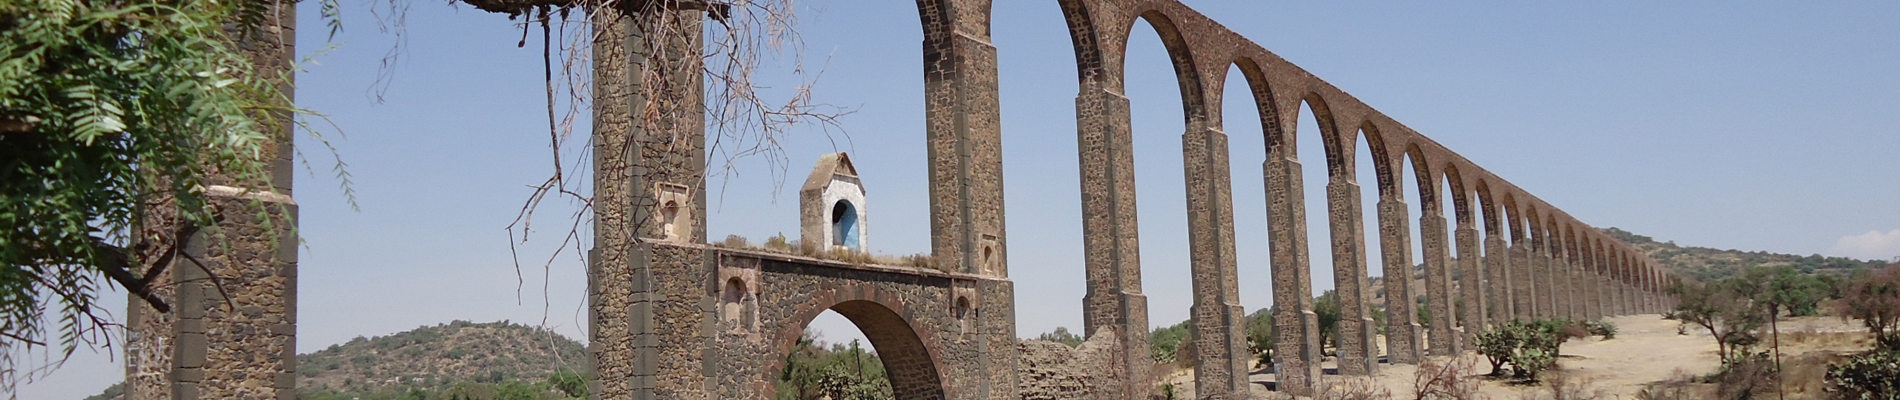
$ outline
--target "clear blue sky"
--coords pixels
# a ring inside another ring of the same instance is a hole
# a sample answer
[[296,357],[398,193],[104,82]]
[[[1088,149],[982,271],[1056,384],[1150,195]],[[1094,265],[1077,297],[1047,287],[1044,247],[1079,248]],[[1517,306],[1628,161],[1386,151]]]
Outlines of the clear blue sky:
[[[1900,23],[1900,2],[1498,2],[1430,3],[1189,1],[1199,10],[1589,224],[1618,227],[1687,245],[1885,259],[1900,253],[1900,171],[1890,156],[1900,151]],[[367,95],[392,37],[377,30],[361,2],[346,2],[351,8],[339,45],[298,77],[298,105],[330,114],[349,134],[333,138],[354,175],[360,213],[345,204],[322,149],[304,137],[299,146],[316,171],[296,177],[306,249],[301,260],[300,351],[454,320],[540,322],[578,339],[585,322],[583,265],[570,249],[545,272],[539,267],[558,242],[560,204],[543,215],[543,234],[524,247],[519,282],[504,230],[532,186],[550,174],[539,47],[515,48],[523,32],[500,15],[418,1],[408,13],[408,48],[381,105]],[[1000,57],[1011,278],[1017,283],[1018,333],[1028,337],[1061,326],[1079,330],[1084,286],[1074,120],[1075,72],[1069,38],[1055,1],[996,1],[993,30]],[[792,186],[825,151],[851,151],[869,192],[871,248],[894,255],[928,251],[919,27],[913,2],[808,0],[801,9],[808,65],[827,64],[815,98],[858,109],[842,121],[849,136],[800,131],[788,144]],[[1146,25],[1137,25],[1127,64],[1136,146],[1144,284],[1156,326],[1187,318],[1188,288],[1179,95],[1159,40]],[[1230,136],[1243,303],[1250,310],[1269,306],[1260,130],[1243,101],[1229,101]],[[764,163],[746,162],[712,202],[711,238],[737,234],[757,239],[797,229],[795,192],[770,190],[776,184]],[[22,398],[80,398],[120,379],[122,365],[83,350],[66,369],[22,389]],[[1317,289],[1331,288],[1323,217],[1310,219]],[[303,13],[299,52],[325,48],[325,31],[311,8]],[[856,337],[847,323],[831,317],[813,324],[833,340]],[[1298,149],[1313,173],[1321,159],[1308,122]],[[1320,209],[1321,186],[1308,173],[1309,210]],[[781,73],[766,74],[780,88],[793,84]]]

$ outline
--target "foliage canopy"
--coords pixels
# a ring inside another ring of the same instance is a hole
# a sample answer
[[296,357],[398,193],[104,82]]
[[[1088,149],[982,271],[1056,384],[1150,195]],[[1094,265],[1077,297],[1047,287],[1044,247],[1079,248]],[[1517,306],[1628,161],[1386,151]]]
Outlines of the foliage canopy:
[[[282,88],[289,70],[257,75],[255,62],[236,42],[281,33],[268,28],[282,3],[275,0],[13,0],[0,2],[0,125],[0,387],[16,384],[15,349],[58,348],[64,358],[80,343],[111,345],[107,319],[96,315],[97,292],[117,283],[163,312],[169,307],[145,289],[156,270],[138,272],[134,260],[169,260],[181,247],[168,237],[189,237],[200,228],[215,231],[215,210],[206,202],[209,185],[226,185],[258,189],[270,187],[270,159],[293,110]],[[172,233],[141,228],[146,224],[184,227]]]

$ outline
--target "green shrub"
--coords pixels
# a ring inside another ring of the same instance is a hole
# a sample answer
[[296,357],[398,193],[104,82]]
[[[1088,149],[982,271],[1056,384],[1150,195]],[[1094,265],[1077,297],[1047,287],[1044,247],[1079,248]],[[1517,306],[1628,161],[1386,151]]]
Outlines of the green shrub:
[[1716,384],[1716,390],[1718,398],[1742,400],[1751,399],[1775,392],[1779,386],[1778,372],[1774,361],[1767,352],[1748,352],[1735,355],[1723,365],[1719,371],[1710,377],[1709,381]]
[[1900,399],[1900,351],[1886,350],[1875,350],[1852,357],[1844,363],[1830,366],[1825,377],[1827,391],[1835,393],[1837,398],[1850,399]]
[[1038,340],[1061,343],[1073,348],[1081,345],[1086,339],[1072,333],[1065,327],[1057,327],[1053,332],[1045,333],[1038,335]]
[[1481,332],[1475,336],[1475,343],[1477,352],[1486,357],[1491,364],[1492,370],[1489,374],[1493,376],[1503,375],[1503,366],[1511,362],[1518,348],[1522,347],[1525,339],[1523,333],[1528,331],[1518,321],[1511,321]]
[[1514,378],[1532,381],[1539,379],[1541,373],[1555,366],[1557,353],[1540,348],[1529,347],[1531,348],[1522,348],[1513,357]]
[[587,378],[581,374],[573,371],[562,370],[550,375],[547,379],[547,383],[555,389],[560,391],[569,397],[574,398],[589,398],[588,382]]
[[1490,361],[1493,368],[1491,375],[1502,375],[1506,364],[1511,366],[1512,376],[1518,379],[1536,381],[1542,372],[1554,366],[1561,344],[1570,338],[1584,335],[1581,324],[1561,319],[1542,319],[1530,322],[1514,320],[1500,324],[1476,335],[1476,350]]
[[1150,332],[1151,358],[1157,363],[1172,363],[1177,361],[1177,354],[1190,336],[1191,324],[1191,319],[1169,327],[1157,328]]
[[1608,321],[1589,321],[1584,324],[1586,329],[1590,335],[1601,337],[1606,340],[1614,338],[1617,332],[1617,327],[1612,323]]

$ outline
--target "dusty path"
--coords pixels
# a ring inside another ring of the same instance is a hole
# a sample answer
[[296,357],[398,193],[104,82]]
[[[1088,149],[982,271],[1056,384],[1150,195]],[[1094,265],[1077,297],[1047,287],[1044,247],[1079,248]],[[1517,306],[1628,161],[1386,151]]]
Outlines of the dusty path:
[[[1558,370],[1576,382],[1583,382],[1590,388],[1603,391],[1606,399],[1630,399],[1647,385],[1692,376],[1703,376],[1715,372],[1719,366],[1716,343],[1707,332],[1691,325],[1678,334],[1678,323],[1654,314],[1609,318],[1619,328],[1615,338],[1604,340],[1595,337],[1573,340],[1563,345]],[[1845,322],[1833,317],[1802,317],[1781,321],[1783,354],[1790,359],[1826,354],[1842,354],[1867,348],[1869,344],[1857,324]],[[1398,398],[1412,398],[1415,366],[1381,364],[1373,382]],[[1548,390],[1541,386],[1523,386],[1501,381],[1483,380],[1480,387],[1481,394],[1495,400],[1529,398],[1535,392]],[[1177,398],[1194,398],[1192,370],[1170,374],[1164,382],[1175,384]],[[1274,374],[1262,371],[1250,375],[1254,396],[1260,398],[1274,398],[1268,388],[1276,379]],[[1489,372],[1489,366],[1480,356],[1470,356],[1473,360],[1472,376]],[[1788,376],[1789,381],[1814,380],[1810,386],[1819,388],[1818,376]],[[1322,381],[1343,382],[1352,378],[1327,375]],[[1330,371],[1334,365],[1330,360],[1322,365]]]

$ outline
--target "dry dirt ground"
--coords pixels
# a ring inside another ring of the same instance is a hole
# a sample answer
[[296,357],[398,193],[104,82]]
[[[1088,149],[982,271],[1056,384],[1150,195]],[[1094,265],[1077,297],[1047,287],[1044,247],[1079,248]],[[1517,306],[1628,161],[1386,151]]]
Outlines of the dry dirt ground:
[[[1694,326],[1683,327],[1679,334],[1679,323],[1652,314],[1610,318],[1618,328],[1616,338],[1605,340],[1594,337],[1571,340],[1562,346],[1557,372],[1574,384],[1582,385],[1585,392],[1600,394],[1599,399],[1634,399],[1645,387],[1685,381],[1715,372],[1719,366],[1716,344],[1707,331]],[[1820,393],[1822,374],[1826,363],[1871,347],[1871,341],[1857,321],[1844,321],[1835,317],[1800,317],[1780,321],[1787,399],[1823,398]],[[1497,400],[1549,398],[1548,385],[1525,385],[1482,377],[1491,367],[1481,356],[1472,355],[1458,360],[1471,366],[1462,376],[1480,381],[1479,394]],[[1372,380],[1331,375],[1322,376],[1322,385],[1375,385],[1399,399],[1414,398],[1414,379],[1418,366],[1382,364]],[[1190,369],[1168,373],[1164,382],[1174,384],[1177,399],[1194,399],[1193,374]],[[1268,389],[1276,379],[1270,370],[1260,370],[1250,376],[1254,398],[1274,398],[1275,394]],[[1712,387],[1708,384],[1687,383],[1691,390],[1704,392],[1689,398],[1703,398]],[[1330,359],[1323,365],[1330,374],[1334,365]]]

